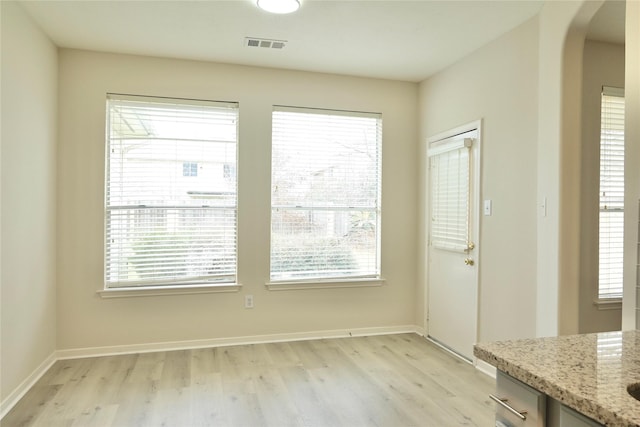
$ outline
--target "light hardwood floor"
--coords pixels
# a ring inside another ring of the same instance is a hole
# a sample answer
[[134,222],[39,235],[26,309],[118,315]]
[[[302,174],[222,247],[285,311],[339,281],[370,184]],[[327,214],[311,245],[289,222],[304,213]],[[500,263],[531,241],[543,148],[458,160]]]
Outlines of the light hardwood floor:
[[248,345],[101,357],[58,361],[2,420],[2,427],[25,426],[97,426],[101,427],[156,426],[186,427],[197,426],[331,426],[430,426],[439,427],[472,426],[493,426],[494,408],[487,396],[494,388],[494,380],[477,371],[471,365],[456,359],[416,334],[391,335]]

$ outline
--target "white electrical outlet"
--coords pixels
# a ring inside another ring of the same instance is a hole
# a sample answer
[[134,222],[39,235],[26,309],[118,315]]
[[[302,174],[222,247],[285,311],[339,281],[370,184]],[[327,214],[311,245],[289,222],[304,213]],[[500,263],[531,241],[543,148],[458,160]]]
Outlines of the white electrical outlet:
[[245,295],[245,308],[249,309],[254,307],[254,302],[253,295]]

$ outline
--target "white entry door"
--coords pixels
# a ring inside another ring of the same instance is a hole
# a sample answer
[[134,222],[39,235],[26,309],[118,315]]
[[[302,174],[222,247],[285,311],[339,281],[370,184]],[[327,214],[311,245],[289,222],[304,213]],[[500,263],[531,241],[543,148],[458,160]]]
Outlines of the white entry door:
[[477,338],[478,265],[477,260],[478,225],[479,131],[477,127],[462,133],[452,131],[453,136],[429,141],[428,150],[429,178],[429,221],[427,307],[427,328],[429,337],[468,360],[473,360],[473,346]]

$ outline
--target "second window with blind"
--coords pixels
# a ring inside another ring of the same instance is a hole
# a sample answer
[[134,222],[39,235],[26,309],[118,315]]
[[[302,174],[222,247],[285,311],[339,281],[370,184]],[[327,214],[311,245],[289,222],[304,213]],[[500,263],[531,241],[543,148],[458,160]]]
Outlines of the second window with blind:
[[270,279],[272,283],[342,281],[380,279],[380,226],[382,118],[380,114],[276,106],[273,111],[272,122],[271,240],[270,257]]
[[598,300],[621,299],[623,290],[623,251],[624,217],[624,123],[625,110],[624,89],[604,87],[602,92],[601,103],[600,160],[599,219],[599,269]]

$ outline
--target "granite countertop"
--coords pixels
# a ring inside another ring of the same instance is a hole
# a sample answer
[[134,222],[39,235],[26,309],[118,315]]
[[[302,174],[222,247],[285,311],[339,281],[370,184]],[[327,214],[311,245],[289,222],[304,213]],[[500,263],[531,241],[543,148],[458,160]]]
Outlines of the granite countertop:
[[626,388],[630,383],[640,383],[640,331],[627,331],[577,335],[484,343],[477,344],[474,348],[475,356],[517,379],[563,403],[569,407],[607,426],[640,426],[640,402],[629,395]]

